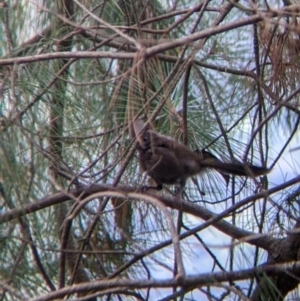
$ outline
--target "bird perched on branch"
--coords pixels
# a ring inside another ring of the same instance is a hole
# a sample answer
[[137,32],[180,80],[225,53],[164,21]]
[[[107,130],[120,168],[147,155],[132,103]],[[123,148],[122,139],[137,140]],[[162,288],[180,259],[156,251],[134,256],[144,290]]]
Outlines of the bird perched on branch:
[[209,168],[214,169],[223,174],[230,174],[238,176],[248,176],[255,177],[267,174],[270,169],[249,164],[245,165],[241,163],[227,163],[221,161],[207,151],[194,152],[184,145],[171,138],[159,134],[149,129],[140,118],[133,122],[133,131],[138,143],[137,149],[139,153],[139,163],[142,169],[156,182],[158,186],[149,188],[161,189],[163,184],[176,184],[181,186],[177,193],[182,192],[187,178],[206,171]]

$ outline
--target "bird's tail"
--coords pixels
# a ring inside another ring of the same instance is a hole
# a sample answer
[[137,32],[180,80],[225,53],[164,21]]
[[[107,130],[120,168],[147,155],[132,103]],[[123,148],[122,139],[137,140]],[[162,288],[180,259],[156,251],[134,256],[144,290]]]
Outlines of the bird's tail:
[[215,169],[221,172],[222,173],[235,175],[240,176],[250,176],[254,177],[261,176],[267,174],[272,170],[270,169],[250,164],[234,163],[230,163],[222,162],[218,160],[208,159],[210,160],[204,160],[201,162],[201,166]]

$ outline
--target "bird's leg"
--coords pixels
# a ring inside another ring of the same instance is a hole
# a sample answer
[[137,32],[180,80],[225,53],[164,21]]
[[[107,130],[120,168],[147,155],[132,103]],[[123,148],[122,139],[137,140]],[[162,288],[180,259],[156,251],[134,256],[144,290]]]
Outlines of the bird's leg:
[[163,187],[162,184],[158,184],[157,186],[149,186],[145,185],[147,186],[142,186],[141,189],[144,193],[145,192],[151,189],[156,190],[162,190]]
[[138,190],[139,190],[143,192],[145,192],[151,189],[158,190],[162,190],[163,187],[161,183],[160,185],[158,182],[157,186],[153,186],[143,185],[147,176],[147,173],[144,172],[142,183]]
[[181,198],[183,198],[183,192],[184,190],[182,186],[180,185],[179,185],[175,187],[175,196]]
[[180,184],[175,187],[175,196],[181,198],[183,198],[184,187],[185,185],[185,180],[181,180]]
[[184,197],[184,192],[185,180],[181,180],[181,181],[178,186],[177,184],[175,187],[175,196],[174,203],[175,209],[178,209],[178,216],[177,229],[179,232],[177,233],[180,233],[180,229],[182,225],[182,200]]

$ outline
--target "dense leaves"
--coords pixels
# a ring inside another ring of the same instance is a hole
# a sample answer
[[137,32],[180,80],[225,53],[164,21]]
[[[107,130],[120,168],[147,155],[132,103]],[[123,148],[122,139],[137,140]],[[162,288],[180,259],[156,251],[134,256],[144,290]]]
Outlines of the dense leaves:
[[[292,263],[298,260],[299,246],[299,181],[298,150],[289,151],[298,146],[299,49],[298,24],[300,6],[291,2],[211,1],[112,1],[46,0],[42,1],[0,1],[0,97],[0,284],[1,300],[53,300],[59,298],[78,300],[130,299],[147,300],[281,300],[296,296],[299,279],[298,265]],[[224,162],[240,162],[273,168],[269,175],[254,179],[250,177],[228,177],[213,170],[208,170],[187,182],[183,199],[174,196],[174,187],[165,187],[161,192],[141,190],[141,186],[152,185],[142,174],[136,158],[136,143],[130,134],[133,119],[144,118],[153,130],[178,140],[195,150],[205,149]]]

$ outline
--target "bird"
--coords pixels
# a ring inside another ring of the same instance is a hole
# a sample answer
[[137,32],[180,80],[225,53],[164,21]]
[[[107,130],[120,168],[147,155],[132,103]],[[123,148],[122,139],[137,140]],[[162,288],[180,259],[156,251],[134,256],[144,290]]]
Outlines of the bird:
[[237,162],[231,163],[223,162],[206,150],[198,151],[194,151],[174,139],[157,133],[149,128],[149,125],[145,126],[145,123],[139,118],[133,122],[133,133],[137,140],[137,147],[139,164],[142,170],[151,178],[156,182],[157,186],[148,186],[148,188],[162,189],[163,184],[180,186],[175,195],[182,194],[187,179],[198,174],[201,174],[209,169],[213,169],[224,175],[248,176],[255,177],[264,175],[270,172],[270,169],[250,164],[244,164]]

